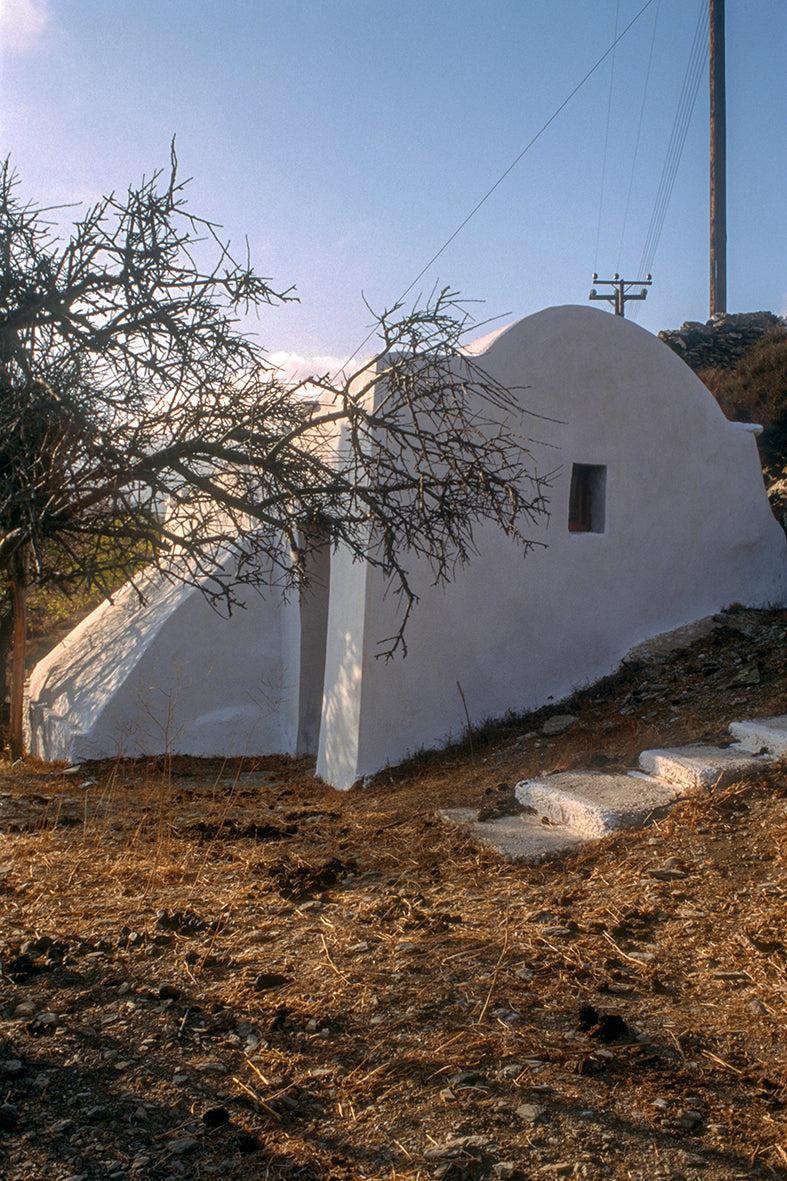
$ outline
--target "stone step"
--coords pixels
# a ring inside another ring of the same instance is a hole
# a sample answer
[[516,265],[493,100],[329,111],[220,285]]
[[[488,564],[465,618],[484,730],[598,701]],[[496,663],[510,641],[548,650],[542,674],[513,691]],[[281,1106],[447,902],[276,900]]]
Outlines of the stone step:
[[787,755],[787,715],[730,723],[729,732],[736,740],[741,751],[757,753],[765,749],[773,758],[781,758]]
[[593,839],[564,826],[556,827],[531,814],[505,816],[485,821],[479,821],[477,808],[442,809],[439,814],[446,821],[461,828],[481,842],[490,846],[510,861],[538,862],[548,857],[571,851]]
[[679,786],[685,794],[726,785],[760,773],[770,762],[770,756],[753,755],[743,752],[739,746],[723,748],[699,744],[692,744],[683,747],[646,750],[639,755],[639,764],[643,771],[649,775]]
[[641,773],[615,774],[591,771],[571,771],[522,781],[515,786],[515,793],[519,802],[553,825],[573,831],[581,838],[598,839],[617,829],[643,825],[653,816],[662,812],[682,794],[678,786]]

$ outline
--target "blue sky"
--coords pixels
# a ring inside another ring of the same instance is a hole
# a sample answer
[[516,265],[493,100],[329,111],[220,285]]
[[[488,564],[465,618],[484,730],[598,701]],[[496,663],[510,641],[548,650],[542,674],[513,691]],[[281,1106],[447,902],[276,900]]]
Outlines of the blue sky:
[[[13,158],[23,194],[42,203],[87,202],[168,164],[169,141],[175,133],[182,177],[191,176],[190,203],[195,212],[217,220],[240,250],[247,235],[255,267],[282,287],[295,284],[301,303],[264,312],[257,328],[261,343],[279,358],[346,356],[361,344],[371,319],[363,298],[378,312],[391,305],[529,142],[644,4],[641,0],[371,0],[0,0],[0,150]],[[407,297],[447,283],[478,304],[475,315],[503,323],[552,304],[586,302],[592,271],[636,278],[702,0],[653,0],[623,41],[548,128]],[[783,124],[787,95],[787,11],[784,0],[727,0],[729,310],[787,310],[787,150]],[[654,283],[637,320],[652,331],[708,316],[708,99],[705,73],[652,271]]]

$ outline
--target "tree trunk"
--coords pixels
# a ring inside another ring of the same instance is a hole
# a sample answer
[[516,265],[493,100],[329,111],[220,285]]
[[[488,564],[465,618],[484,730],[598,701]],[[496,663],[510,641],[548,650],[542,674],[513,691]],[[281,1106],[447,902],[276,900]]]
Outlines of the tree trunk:
[[11,672],[10,751],[13,759],[20,758],[24,752],[23,717],[25,670],[26,632],[27,566],[25,553],[17,553],[9,565],[8,575],[12,598],[13,626],[13,643]]

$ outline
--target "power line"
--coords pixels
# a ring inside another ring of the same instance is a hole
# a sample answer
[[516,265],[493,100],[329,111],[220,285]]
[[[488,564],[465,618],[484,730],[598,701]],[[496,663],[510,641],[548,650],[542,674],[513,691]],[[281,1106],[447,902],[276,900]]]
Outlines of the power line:
[[673,127],[639,266],[640,273],[651,270],[684,147],[687,133],[695,105],[700,82],[704,69],[704,42],[707,36],[708,18],[706,0],[701,0],[698,20]]
[[[610,121],[613,91],[614,87],[615,53],[613,49],[610,73],[610,80],[608,96],[605,133],[601,177],[596,239],[594,258],[594,269],[597,268],[604,197]],[[617,0],[616,7],[614,31],[614,38],[617,38],[619,20],[620,0]],[[617,42],[613,40],[613,46]]]
[[[627,34],[655,0],[646,0],[633,18],[566,97],[495,182],[480,199],[460,224],[433,255],[398,298],[396,305],[400,305],[434,263],[454,240],[567,106],[615,49],[617,45]],[[372,337],[375,329],[371,330],[354,351],[345,364],[349,364]]]
[[657,0],[645,80],[633,155],[620,241],[616,270],[619,270],[622,254],[630,206],[637,160],[639,149],[652,65],[661,0]]

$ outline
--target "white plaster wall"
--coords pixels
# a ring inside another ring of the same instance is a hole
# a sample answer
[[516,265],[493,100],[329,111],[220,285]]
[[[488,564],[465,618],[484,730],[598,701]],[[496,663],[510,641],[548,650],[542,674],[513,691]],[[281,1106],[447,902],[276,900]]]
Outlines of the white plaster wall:
[[[533,439],[539,474],[559,469],[550,492],[550,518],[529,533],[549,546],[524,558],[511,543],[488,528],[477,533],[479,555],[447,588],[432,590],[427,570],[416,566],[411,574],[423,597],[408,626],[408,657],[385,663],[374,658],[375,644],[391,633],[393,607],[375,572],[336,556],[332,570],[319,774],[340,789],[423,748],[460,736],[466,724],[459,681],[473,722],[539,706],[613,670],[631,645],[736,602],[757,605],[784,601],[786,581],[785,538],[767,506],[753,433],[726,420],[712,396],[686,366],[662,342],[634,324],[593,308],[564,306],[538,313],[483,342],[476,361],[507,387],[524,387],[521,405],[545,417],[508,424]],[[604,533],[569,533],[568,500],[572,463],[606,465],[606,517]]]
[[146,579],[147,605],[141,607],[136,591],[128,585],[90,615],[35,668],[30,683],[29,744],[33,753],[48,760],[125,756],[170,752],[204,756],[238,755],[254,753],[294,753],[297,739],[299,674],[299,608],[273,591],[266,599],[249,590],[246,609],[236,609],[228,620],[212,610],[198,589],[167,583],[152,572]]

